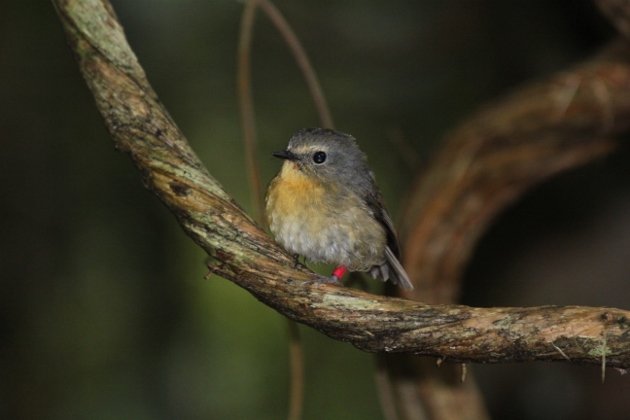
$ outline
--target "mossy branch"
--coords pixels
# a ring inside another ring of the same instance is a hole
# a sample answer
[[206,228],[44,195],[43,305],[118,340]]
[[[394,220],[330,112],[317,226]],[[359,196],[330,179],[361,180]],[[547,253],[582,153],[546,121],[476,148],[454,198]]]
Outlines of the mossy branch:
[[126,40],[110,4],[105,0],[54,0],[71,48],[117,148],[129,154],[138,168],[146,186],[158,196],[174,214],[186,233],[211,256],[210,269],[246,289],[261,301],[290,318],[313,327],[334,338],[348,342],[365,351],[404,352],[433,356],[452,361],[499,362],[550,360],[600,364],[604,354],[608,366],[630,368],[630,312],[621,309],[580,307],[476,308],[454,305],[429,305],[404,299],[384,297],[321,282],[321,277],[307,270],[294,268],[292,258],[249,218],[205,169],[153,91]]

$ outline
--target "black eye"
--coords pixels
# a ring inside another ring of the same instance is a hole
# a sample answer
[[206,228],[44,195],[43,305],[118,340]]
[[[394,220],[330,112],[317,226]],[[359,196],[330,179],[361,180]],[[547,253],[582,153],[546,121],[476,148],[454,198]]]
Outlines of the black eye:
[[327,156],[325,152],[321,151],[318,151],[313,154],[313,161],[317,164],[321,164],[326,161]]

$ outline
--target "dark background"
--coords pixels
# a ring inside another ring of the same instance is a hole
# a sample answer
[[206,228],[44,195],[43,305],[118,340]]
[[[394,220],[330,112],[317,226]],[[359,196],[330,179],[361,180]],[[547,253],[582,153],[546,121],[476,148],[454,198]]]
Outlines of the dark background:
[[[49,419],[284,418],[287,402],[287,346],[284,319],[233,284],[219,278],[204,279],[204,254],[185,237],[171,215],[142,185],[128,157],[115,151],[64,39],[61,27],[50,1],[0,1],[0,418]],[[286,1],[277,2],[310,54],[330,104],[337,127],[356,136],[369,157],[389,208],[396,215],[416,172],[391,140],[402,137],[425,163],[444,133],[481,105],[526,81],[547,76],[595,53],[615,33],[589,1],[550,0],[522,1]],[[630,151],[624,146],[617,154],[543,184],[502,215],[480,243],[467,274],[463,302],[482,306],[560,304],[604,305],[628,308],[630,252]],[[242,3],[235,1],[127,0],[112,2],[150,81],[212,174],[246,209],[250,209],[235,92],[236,45]],[[534,363],[473,367],[495,419],[624,419],[630,411],[630,377],[609,369],[604,386],[597,367]],[[254,86],[263,181],[267,183],[279,166],[269,153],[282,148],[295,128],[317,125],[318,120],[301,77],[279,36],[261,15],[255,27]],[[380,419],[381,415],[373,383],[373,357],[303,327],[306,357],[305,419]]]

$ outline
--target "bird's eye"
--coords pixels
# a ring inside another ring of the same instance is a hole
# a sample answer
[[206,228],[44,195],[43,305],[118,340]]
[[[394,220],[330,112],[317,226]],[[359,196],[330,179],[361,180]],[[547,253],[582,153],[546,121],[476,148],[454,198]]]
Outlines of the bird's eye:
[[321,164],[326,161],[327,156],[325,152],[322,151],[318,151],[313,154],[313,161],[317,164]]

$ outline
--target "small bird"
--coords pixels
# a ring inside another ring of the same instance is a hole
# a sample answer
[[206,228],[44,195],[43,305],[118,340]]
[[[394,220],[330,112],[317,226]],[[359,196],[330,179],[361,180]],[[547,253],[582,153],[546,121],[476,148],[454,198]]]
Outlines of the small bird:
[[334,280],[340,281],[347,271],[369,271],[372,277],[385,281],[389,280],[405,289],[413,289],[412,283],[399,261],[399,247],[392,221],[382,203],[381,195],[375,183],[374,175],[368,167],[366,155],[360,150],[353,136],[334,130],[318,128],[300,129],[292,136],[286,149],[272,154],[284,160],[281,170],[269,185],[266,198],[266,213],[270,229],[276,240],[289,252],[315,262],[322,262],[337,265],[332,275]]

